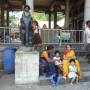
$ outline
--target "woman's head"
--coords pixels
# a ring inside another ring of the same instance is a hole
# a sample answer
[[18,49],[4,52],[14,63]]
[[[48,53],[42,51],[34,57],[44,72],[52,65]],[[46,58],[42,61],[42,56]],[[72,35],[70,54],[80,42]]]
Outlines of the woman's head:
[[31,8],[27,5],[25,5],[24,8],[25,11],[29,11],[30,9]]
[[75,59],[70,59],[69,63],[71,64],[69,65],[73,65],[71,66],[75,65]]
[[54,49],[53,45],[48,45],[47,48],[47,49],[50,53],[53,49],[54,51]]
[[66,49],[69,50],[71,50],[72,46],[70,45],[66,45]]

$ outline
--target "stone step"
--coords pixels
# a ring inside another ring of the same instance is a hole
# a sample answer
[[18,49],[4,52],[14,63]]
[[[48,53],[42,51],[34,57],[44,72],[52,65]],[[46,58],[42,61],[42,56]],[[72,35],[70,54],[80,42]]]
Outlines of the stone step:
[[[82,77],[90,77],[90,70],[84,70],[86,71],[82,71]],[[48,79],[44,76],[40,76],[41,80],[44,79]],[[2,69],[0,69],[0,73],[4,73],[4,70]]]
[[[87,59],[84,57],[80,57],[78,58],[79,60],[81,65],[82,71],[90,71],[90,64],[89,64]],[[1,57],[1,52],[0,55],[1,59],[0,57],[0,69],[3,69],[3,56]]]
[[[43,86],[50,85],[51,85],[50,81],[46,78],[47,77],[41,76],[39,80],[40,80],[39,85]],[[85,76],[81,78],[79,82],[80,83],[86,82],[90,82],[90,76]],[[61,85],[70,84],[68,83],[70,82],[66,81],[62,78],[60,81],[60,85]]]
[[16,47],[17,48],[21,46],[21,43],[12,43],[8,44],[4,43],[6,44],[0,44],[0,49],[3,48],[9,48]]

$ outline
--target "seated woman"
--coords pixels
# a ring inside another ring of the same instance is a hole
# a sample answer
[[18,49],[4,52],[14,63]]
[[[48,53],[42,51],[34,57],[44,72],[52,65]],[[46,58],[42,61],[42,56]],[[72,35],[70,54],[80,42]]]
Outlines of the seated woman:
[[[48,78],[53,72],[53,67],[54,69],[53,64],[54,60],[53,59],[53,55],[52,57],[53,53],[52,55],[53,49],[54,47],[51,45],[47,46],[47,49],[41,52],[40,59],[40,74],[42,75],[44,72]],[[51,68],[52,68],[52,69],[51,70]]]
[[69,63],[70,59],[75,59],[75,63],[77,67],[77,72],[80,78],[81,76],[81,69],[79,61],[76,59],[75,52],[71,47],[71,45],[67,45],[66,47],[66,51],[65,49],[64,53],[63,66],[63,76],[66,78],[68,75],[69,70],[68,72],[69,68]]
[[60,61],[56,59],[53,59],[54,49],[53,51],[54,47],[51,45],[50,45],[46,47],[48,48],[46,50],[41,52],[40,59],[40,72],[41,76],[43,73],[49,78],[47,79],[52,79],[52,77],[55,72],[55,61]]

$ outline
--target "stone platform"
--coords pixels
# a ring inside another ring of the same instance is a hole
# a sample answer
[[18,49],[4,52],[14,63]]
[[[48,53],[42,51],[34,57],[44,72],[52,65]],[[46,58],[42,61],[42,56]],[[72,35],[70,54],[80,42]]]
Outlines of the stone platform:
[[16,51],[16,54],[15,58],[16,56],[15,61],[15,83],[18,84],[24,84],[33,83],[37,83],[39,80],[39,53],[36,51],[30,51],[30,48],[26,48],[22,49],[18,49],[17,53]]

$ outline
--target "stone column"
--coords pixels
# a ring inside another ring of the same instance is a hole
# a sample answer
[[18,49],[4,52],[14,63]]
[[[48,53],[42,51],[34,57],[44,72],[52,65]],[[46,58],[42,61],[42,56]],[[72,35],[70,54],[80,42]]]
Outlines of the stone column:
[[69,27],[69,6],[70,0],[66,0],[65,13],[65,29],[67,29],[68,31]]
[[51,13],[47,14],[49,15],[49,28],[51,28]]
[[9,10],[7,10],[6,14],[7,12],[7,28],[9,25]]
[[3,0],[1,0],[0,4],[1,2],[0,6],[1,10],[1,27],[5,26],[4,25],[4,20],[5,22],[4,18],[5,20],[4,13],[4,7],[3,9],[4,5],[3,2],[4,4]]
[[26,4],[30,6],[31,9],[31,13],[33,13],[34,9],[34,0],[26,0]]
[[55,10],[54,15],[54,29],[57,24],[57,12]]
[[85,21],[90,20],[90,0],[85,0],[85,4],[84,15],[84,22],[87,22]]

